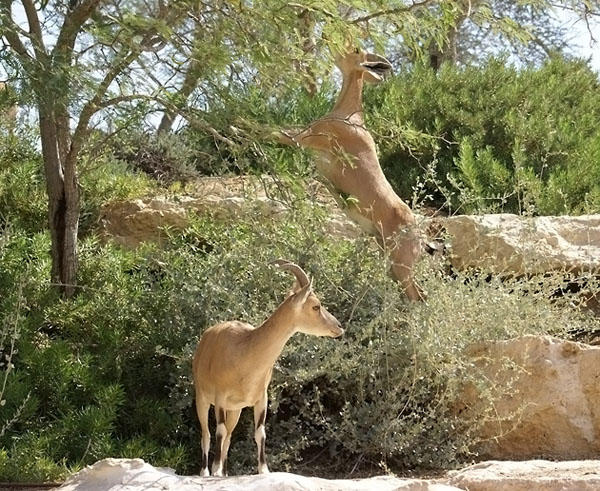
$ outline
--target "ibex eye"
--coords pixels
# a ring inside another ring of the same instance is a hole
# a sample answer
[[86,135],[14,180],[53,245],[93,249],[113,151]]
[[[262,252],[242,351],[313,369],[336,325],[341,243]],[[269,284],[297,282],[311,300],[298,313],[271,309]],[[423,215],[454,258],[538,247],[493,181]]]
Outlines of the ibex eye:
[[320,310],[321,306],[320,305],[316,305],[311,308],[314,308],[312,309],[316,311]]
[[357,54],[361,53],[360,52],[360,47],[359,49],[358,47],[354,49],[354,52]]

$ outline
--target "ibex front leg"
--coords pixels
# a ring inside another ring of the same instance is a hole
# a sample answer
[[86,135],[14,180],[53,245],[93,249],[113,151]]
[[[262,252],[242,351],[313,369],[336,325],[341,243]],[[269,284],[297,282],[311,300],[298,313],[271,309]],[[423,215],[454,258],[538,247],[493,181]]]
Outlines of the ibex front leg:
[[266,435],[265,426],[267,406],[268,400],[266,390],[263,397],[259,402],[257,402],[254,407],[254,417],[255,439],[257,445],[258,459],[258,473],[261,474],[270,473],[266,463],[265,448]]

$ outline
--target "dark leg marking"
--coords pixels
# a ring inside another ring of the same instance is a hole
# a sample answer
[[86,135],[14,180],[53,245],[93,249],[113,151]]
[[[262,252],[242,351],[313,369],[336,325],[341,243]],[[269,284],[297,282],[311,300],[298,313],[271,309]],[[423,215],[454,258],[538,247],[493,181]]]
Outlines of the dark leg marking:
[[260,445],[259,454],[259,463],[261,466],[265,464],[266,464],[265,457],[265,441],[264,437],[261,441]]
[[216,444],[214,462],[221,462],[221,457],[223,441],[225,437],[222,433],[218,431],[218,427],[222,424],[225,425],[226,415],[224,408],[219,408],[216,417],[217,421]]
[[203,469],[208,469],[208,453],[203,454]]
[[258,421],[257,421],[255,430],[259,430],[258,429],[260,426],[265,424],[266,418],[266,410],[263,410],[260,415]]

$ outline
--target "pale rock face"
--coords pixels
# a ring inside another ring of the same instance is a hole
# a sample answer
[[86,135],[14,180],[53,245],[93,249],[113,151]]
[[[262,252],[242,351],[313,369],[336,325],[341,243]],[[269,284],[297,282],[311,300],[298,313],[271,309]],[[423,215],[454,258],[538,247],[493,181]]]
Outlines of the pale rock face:
[[455,268],[462,270],[474,268],[500,274],[505,273],[527,274],[540,273],[551,271],[569,271],[576,272],[600,270],[600,215],[544,217],[524,217],[508,214],[491,214],[478,216],[456,216],[448,218],[444,224],[450,243],[450,261]]
[[[495,402],[497,420],[487,423],[482,429],[481,436],[486,442],[482,448],[484,456],[502,459],[528,459],[542,456],[563,459],[575,459],[596,458],[600,455],[600,347],[596,347],[549,337],[524,336],[513,340],[471,346],[467,353],[493,383],[499,386],[507,385],[506,393]],[[466,404],[477,403],[477,392],[465,390],[465,397],[471,401]]]
[[[211,215],[223,221],[232,220],[242,215],[258,217],[256,219],[278,219],[283,220],[288,210],[283,201],[275,198],[277,182],[273,179],[240,178],[203,178],[195,182],[190,196],[174,198],[163,196],[119,202],[109,203],[102,208],[99,221],[99,234],[102,241],[110,240],[128,248],[134,248],[146,241],[162,244],[166,237],[165,229],[170,229],[176,232],[184,229],[189,223],[190,214],[195,213],[201,216]],[[312,183],[307,191],[316,206],[331,208],[327,211],[326,233],[336,237],[357,238],[361,233],[359,227],[348,219],[332,204],[332,200],[323,188],[316,183]]]
[[348,480],[331,480],[306,477],[288,473],[277,473],[247,476],[234,476],[226,478],[204,478],[196,476],[178,476],[171,469],[155,468],[140,459],[104,459],[72,476],[58,489],[65,491],[149,491],[170,489],[180,491],[268,491],[373,491],[458,491],[459,488],[431,481],[412,479],[400,479],[390,476],[380,476],[366,479]]
[[554,462],[539,460],[532,461],[512,462],[492,461],[479,463],[459,471],[451,472],[448,480],[450,484],[471,491],[597,491],[600,487],[600,461],[578,461]]
[[553,462],[540,460],[517,462],[488,461],[477,464],[458,471],[452,471],[446,476],[437,480],[403,479],[391,476],[381,476],[364,479],[332,480],[306,477],[288,473],[277,473],[247,476],[235,476],[224,478],[204,478],[196,476],[178,476],[171,469],[155,468],[140,459],[104,459],[72,476],[58,489],[62,491],[156,491],[172,490],[183,491],[394,491],[586,491],[600,490],[600,461],[583,461]]

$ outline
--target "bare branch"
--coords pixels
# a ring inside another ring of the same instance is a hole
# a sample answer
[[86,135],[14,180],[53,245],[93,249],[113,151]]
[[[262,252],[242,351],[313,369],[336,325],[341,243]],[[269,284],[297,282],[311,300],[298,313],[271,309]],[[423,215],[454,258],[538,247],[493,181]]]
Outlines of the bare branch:
[[156,102],[162,105],[165,109],[182,117],[193,126],[211,135],[217,140],[226,144],[232,147],[237,145],[234,141],[224,136],[206,122],[200,119],[195,117],[190,113],[180,108],[168,101],[156,95],[137,94],[118,96],[101,102],[96,105],[96,111],[103,109],[125,102],[129,102],[137,100],[142,100]]
[[11,10],[11,0],[0,0],[0,16],[3,18],[2,23],[5,29],[2,34],[6,39],[13,50],[20,56],[25,59],[32,59],[32,57],[18,35],[19,28],[13,20]]
[[22,0],[22,2],[28,22],[32,41],[36,55],[40,60],[45,59],[47,55],[43,40],[43,36],[40,21],[34,4],[32,0]]
[[364,16],[362,16],[352,20],[350,23],[353,24],[358,24],[363,22],[367,22],[375,18],[398,14],[401,13],[410,12],[414,10],[428,6],[430,4],[435,2],[436,0],[421,0],[408,5],[391,9],[380,10]]
[[111,70],[109,70],[102,81],[99,85],[94,96],[91,100],[86,103],[82,111],[75,131],[73,136],[73,140],[82,138],[86,132],[91,118],[97,111],[101,109],[101,102],[109,87],[118,75],[134,61],[140,54],[140,50],[134,50],[122,56],[120,61],[115,63]]

